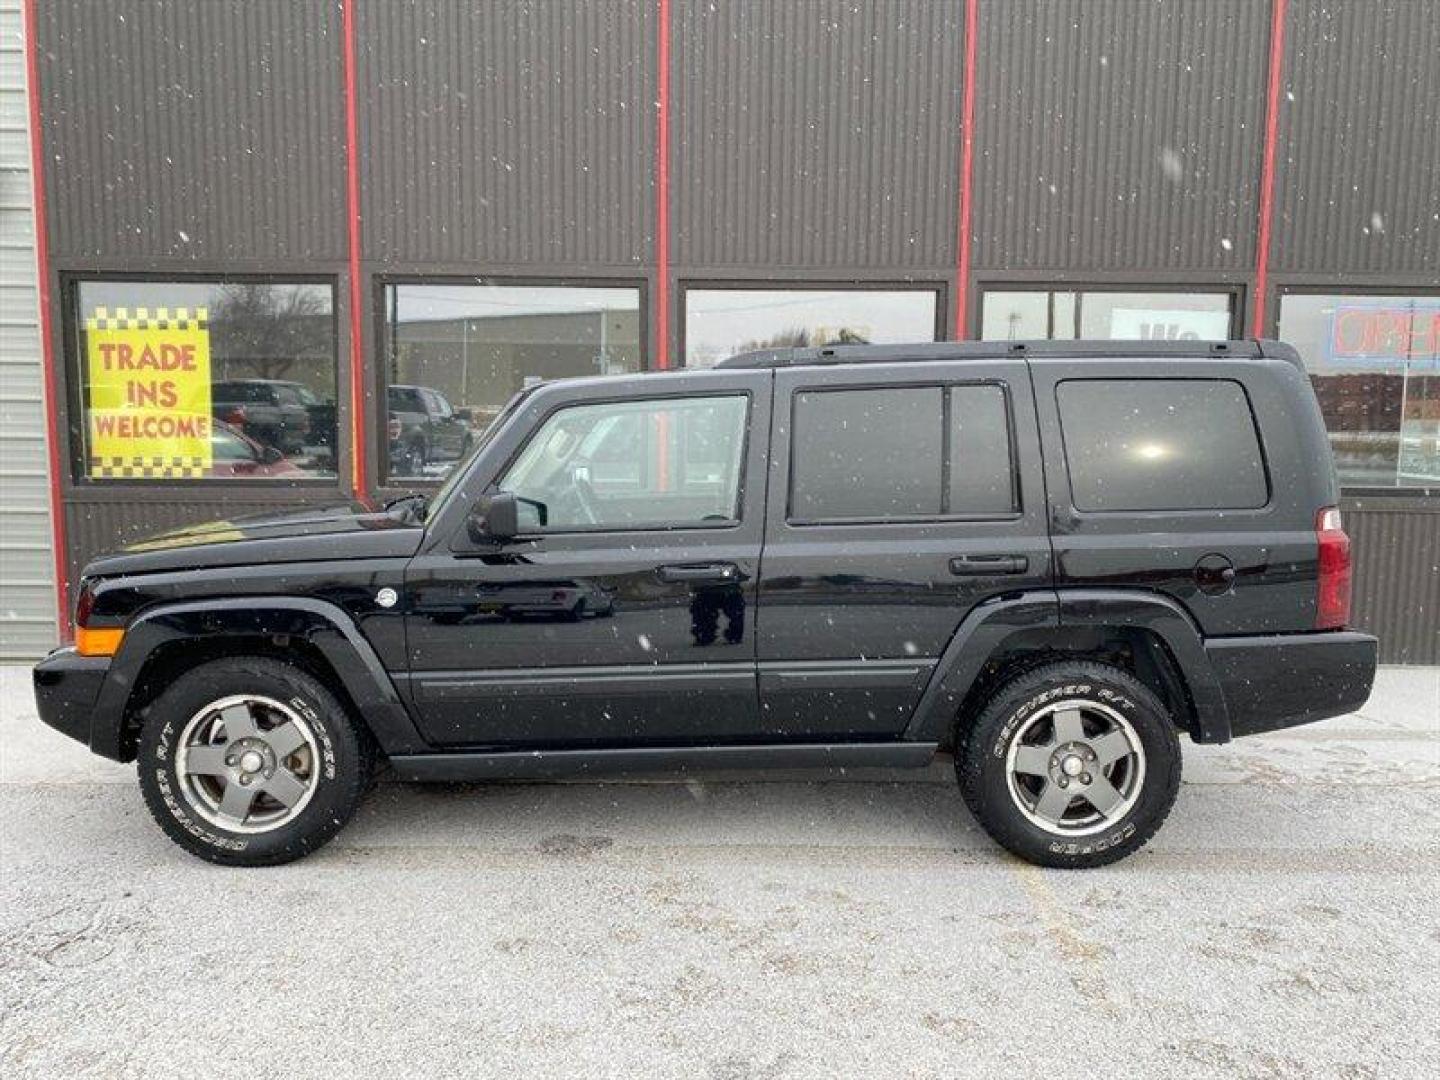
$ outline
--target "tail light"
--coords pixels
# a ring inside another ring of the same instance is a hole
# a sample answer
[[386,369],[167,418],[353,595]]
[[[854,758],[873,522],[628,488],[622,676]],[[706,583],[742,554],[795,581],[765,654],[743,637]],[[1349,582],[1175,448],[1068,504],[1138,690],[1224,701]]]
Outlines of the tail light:
[[1316,614],[1315,629],[1337,629],[1345,627],[1350,621],[1352,572],[1351,541],[1342,526],[1340,510],[1334,506],[1320,509],[1316,517],[1316,534],[1318,550],[1318,573]]

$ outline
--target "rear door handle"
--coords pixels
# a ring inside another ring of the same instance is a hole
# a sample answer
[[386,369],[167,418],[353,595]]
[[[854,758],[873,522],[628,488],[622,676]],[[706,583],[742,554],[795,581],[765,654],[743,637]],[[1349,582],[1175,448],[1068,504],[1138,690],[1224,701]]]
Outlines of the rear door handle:
[[728,582],[737,580],[739,576],[738,567],[731,563],[699,563],[695,564],[676,564],[659,566],[657,574],[661,581],[671,583]]
[[984,576],[1018,574],[1025,573],[1029,566],[1029,557],[1014,555],[971,555],[952,558],[949,563],[950,572],[957,576]]

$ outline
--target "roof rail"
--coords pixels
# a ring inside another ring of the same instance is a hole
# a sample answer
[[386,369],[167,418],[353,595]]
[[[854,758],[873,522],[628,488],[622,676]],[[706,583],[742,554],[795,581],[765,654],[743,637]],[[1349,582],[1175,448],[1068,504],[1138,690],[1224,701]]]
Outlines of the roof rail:
[[1024,341],[986,341],[934,342],[892,345],[844,345],[760,350],[741,353],[717,363],[716,368],[772,368],[813,365],[940,361],[945,360],[992,360],[1025,356],[1092,358],[1199,358],[1230,357],[1252,358],[1283,355],[1289,346],[1253,340],[1203,341],[1028,340]]

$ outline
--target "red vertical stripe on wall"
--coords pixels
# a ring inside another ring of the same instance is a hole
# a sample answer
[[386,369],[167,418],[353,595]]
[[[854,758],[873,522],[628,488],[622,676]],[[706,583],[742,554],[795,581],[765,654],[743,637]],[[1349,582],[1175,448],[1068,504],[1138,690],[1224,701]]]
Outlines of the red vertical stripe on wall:
[[954,339],[965,339],[968,335],[968,309],[971,273],[971,230],[973,195],[973,162],[976,66],[978,21],[978,0],[966,0],[962,114],[959,220],[957,242],[958,251]]
[[62,644],[72,640],[67,544],[62,492],[60,442],[66,436],[59,417],[59,376],[53,338],[44,163],[38,56],[36,0],[24,0],[23,15],[30,137],[30,158],[34,215],[34,243],[36,253],[43,406],[46,419],[53,570],[55,579],[58,633]]
[[359,187],[358,126],[356,95],[356,59],[354,13],[355,0],[341,0],[346,137],[346,181],[349,273],[350,393],[352,468],[352,486],[357,497],[365,498],[369,486],[366,466],[365,409],[362,319],[361,243]]
[[655,318],[657,347],[656,366],[664,370],[670,366],[669,347],[669,166],[670,44],[670,0],[658,0],[658,69],[656,139],[656,277]]
[[1272,230],[1275,161],[1284,50],[1284,34],[1286,18],[1287,0],[1272,0],[1266,115],[1264,134],[1261,185],[1258,216],[1257,256],[1251,336],[1259,338],[1265,333],[1269,266]]

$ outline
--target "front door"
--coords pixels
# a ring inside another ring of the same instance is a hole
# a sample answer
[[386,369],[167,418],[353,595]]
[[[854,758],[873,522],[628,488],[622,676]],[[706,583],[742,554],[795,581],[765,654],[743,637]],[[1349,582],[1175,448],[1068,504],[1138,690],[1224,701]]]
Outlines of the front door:
[[760,600],[759,666],[762,709],[774,736],[796,739],[892,738],[902,732],[943,651],[967,612],[990,597],[1049,586],[1052,580],[1042,467],[1028,370],[1024,361],[916,361],[784,370],[776,374],[773,455]]
[[759,728],[755,662],[755,600],[763,520],[764,467],[769,421],[768,372],[678,374],[649,384],[601,401],[563,385],[538,391],[517,424],[529,437],[496,441],[477,466],[492,473],[469,486],[474,492],[508,490],[521,501],[523,537],[499,546],[471,541],[462,522],[449,521],[450,535],[433,535],[407,573],[409,691],[424,733],[438,746],[519,748],[628,746],[753,741]]

